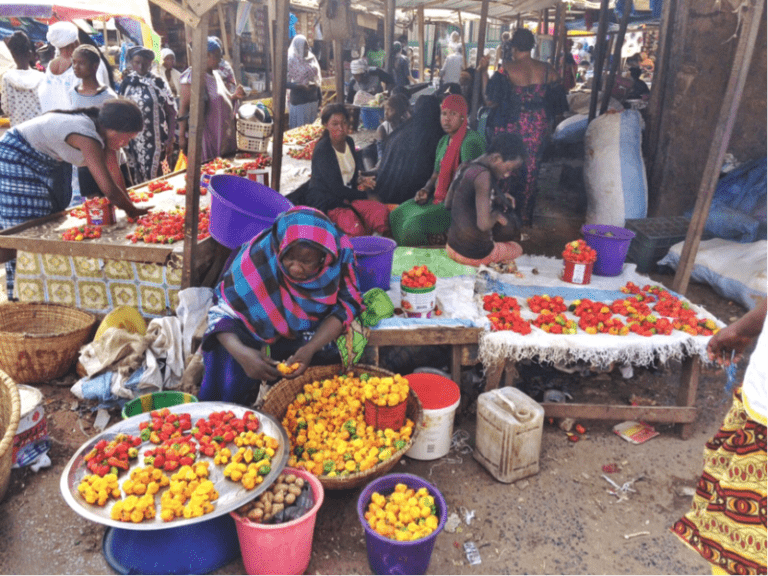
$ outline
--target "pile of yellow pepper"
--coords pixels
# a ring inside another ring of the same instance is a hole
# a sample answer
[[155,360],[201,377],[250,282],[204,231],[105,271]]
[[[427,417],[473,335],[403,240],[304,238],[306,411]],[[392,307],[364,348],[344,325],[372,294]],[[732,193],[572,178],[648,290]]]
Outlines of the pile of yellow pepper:
[[78,491],[89,504],[94,504],[100,506],[104,506],[110,497],[115,498],[120,498],[121,494],[117,479],[117,475],[113,474],[108,474],[103,477],[94,474],[85,476],[78,486]]
[[372,493],[371,501],[364,516],[370,527],[379,534],[385,537],[399,541],[411,541],[426,537],[437,529],[439,523],[434,498],[425,487],[415,490],[402,483],[397,483],[392,494],[385,496],[377,492]]
[[379,406],[388,406],[393,407],[407,400],[410,388],[407,380],[398,374],[393,377],[387,377],[381,378],[373,377],[364,382],[363,387],[364,398]]
[[208,462],[199,462],[192,466],[182,466],[177,473],[171,476],[169,489],[161,495],[161,519],[167,522],[182,516],[187,519],[201,516],[213,510],[212,501],[217,499],[219,495],[212,482],[208,478]]
[[368,377],[365,373],[358,378],[350,373],[305,385],[303,390],[289,406],[282,422],[290,437],[291,449],[288,465],[306,470],[318,476],[337,477],[367,470],[391,458],[394,453],[406,446],[413,432],[414,422],[408,419],[400,430],[377,430],[365,424],[364,409],[366,385],[376,389],[385,380],[389,391],[396,385],[396,393],[403,393],[402,384],[407,382],[403,377],[388,378]]

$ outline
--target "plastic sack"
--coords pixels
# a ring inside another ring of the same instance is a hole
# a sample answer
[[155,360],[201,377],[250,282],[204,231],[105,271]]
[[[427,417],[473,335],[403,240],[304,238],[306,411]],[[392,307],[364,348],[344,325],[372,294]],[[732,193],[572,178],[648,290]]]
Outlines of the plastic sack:
[[[758,301],[766,296],[766,253],[768,242],[763,240],[747,244],[716,238],[700,242],[691,276],[692,280],[708,284],[719,294],[725,298],[736,301],[748,309],[754,308]],[[668,254],[658,263],[664,265],[677,269],[684,242],[680,242],[671,247]]]
[[558,124],[554,132],[552,137],[555,142],[568,143],[577,143],[583,141],[588,125],[588,114],[577,114],[567,118]]
[[603,224],[623,227],[626,219],[645,218],[647,214],[648,190],[646,174],[641,148],[643,123],[639,112],[635,110],[626,110],[620,113],[607,113],[595,119],[587,128],[585,140],[584,178],[588,201],[586,219],[586,224]]
[[175,166],[174,171],[186,170],[187,166],[187,158],[184,152],[180,151],[178,159]]

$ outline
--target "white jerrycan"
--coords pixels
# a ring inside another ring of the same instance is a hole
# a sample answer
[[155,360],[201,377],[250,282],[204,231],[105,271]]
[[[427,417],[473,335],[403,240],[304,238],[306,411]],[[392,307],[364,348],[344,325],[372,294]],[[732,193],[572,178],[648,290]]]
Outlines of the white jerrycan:
[[518,389],[510,386],[482,393],[478,398],[475,458],[500,482],[509,483],[538,473],[544,414],[542,406]]

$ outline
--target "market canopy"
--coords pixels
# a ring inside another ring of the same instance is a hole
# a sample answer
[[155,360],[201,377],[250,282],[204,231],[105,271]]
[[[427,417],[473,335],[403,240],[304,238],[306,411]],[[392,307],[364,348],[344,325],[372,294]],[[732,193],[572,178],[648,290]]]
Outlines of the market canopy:
[[0,0],[0,17],[19,17],[40,18],[70,21],[77,19],[105,20],[114,17],[124,16],[136,19],[151,27],[151,18],[148,0],[103,0],[99,1],[89,0],[29,0],[22,2],[15,0]]

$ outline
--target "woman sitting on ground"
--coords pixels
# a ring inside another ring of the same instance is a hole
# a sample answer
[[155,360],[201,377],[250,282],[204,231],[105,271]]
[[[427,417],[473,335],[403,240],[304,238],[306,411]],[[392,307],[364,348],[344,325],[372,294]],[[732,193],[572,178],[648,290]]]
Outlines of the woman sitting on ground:
[[406,97],[401,94],[395,94],[388,99],[384,105],[384,110],[385,120],[379,126],[375,135],[377,154],[379,161],[382,157],[385,143],[392,132],[404,122],[408,117],[410,103]]
[[373,179],[369,177],[360,177],[362,162],[355,148],[354,140],[348,135],[349,121],[349,113],[343,104],[328,104],[321,113],[321,121],[325,129],[313,152],[311,167],[311,175],[306,196],[306,204],[322,211],[349,236],[370,235],[374,233],[389,235],[388,208],[376,200],[369,199],[367,190],[371,190],[374,185]]
[[299,377],[311,364],[334,364],[340,361],[335,341],[362,309],[362,298],[356,278],[354,252],[350,242],[325,215],[312,208],[296,207],[281,214],[272,226],[242,246],[229,262],[215,291],[215,303],[208,313],[208,328],[202,343],[205,369],[199,399],[245,403],[253,393],[257,393],[261,380],[274,380],[283,377],[276,368],[277,360],[301,366],[287,378]]
[[390,213],[390,222],[393,236],[399,245],[412,246],[444,243],[451,217],[443,204],[450,184],[460,164],[474,159],[482,155],[485,149],[485,142],[483,137],[475,131],[468,129],[467,122],[468,108],[466,100],[460,95],[452,94],[445,98],[441,106],[441,125],[446,133],[438,143],[433,174],[412,200],[406,202]]
[[436,146],[444,135],[440,120],[440,101],[435,95],[422,95],[417,99],[412,117],[392,132],[382,153],[377,170],[374,194],[384,204],[400,204],[412,198],[434,172]]
[[485,154],[474,160],[461,166],[448,191],[444,205],[452,213],[446,250],[450,258],[459,263],[474,266],[486,265],[492,263],[510,263],[522,254],[522,247],[517,243],[508,239],[516,233],[514,211],[514,199],[500,190],[499,182],[507,178],[524,164],[525,146],[520,136],[504,133],[495,136]]

